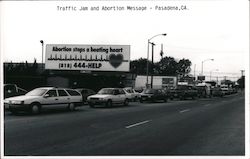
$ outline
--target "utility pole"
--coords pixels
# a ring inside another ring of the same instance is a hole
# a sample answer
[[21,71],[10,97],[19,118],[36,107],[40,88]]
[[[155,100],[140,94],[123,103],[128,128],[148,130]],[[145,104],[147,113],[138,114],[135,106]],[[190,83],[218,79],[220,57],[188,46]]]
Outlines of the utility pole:
[[194,80],[196,80],[195,74],[196,64],[194,66]]
[[240,70],[241,72],[241,77],[245,76],[244,75],[244,71],[246,70]]
[[153,88],[153,81],[154,67],[154,46],[155,44],[154,43],[150,43],[152,46],[152,62],[151,75],[151,88]]
[[162,60],[163,58],[163,53],[164,55],[163,50],[163,44],[161,44],[161,49],[160,54]]

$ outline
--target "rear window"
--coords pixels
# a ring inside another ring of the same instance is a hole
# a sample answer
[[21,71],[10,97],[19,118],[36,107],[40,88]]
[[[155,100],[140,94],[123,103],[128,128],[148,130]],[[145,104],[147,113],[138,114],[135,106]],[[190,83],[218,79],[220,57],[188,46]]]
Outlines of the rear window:
[[73,90],[65,90],[72,96],[81,96],[77,91]]

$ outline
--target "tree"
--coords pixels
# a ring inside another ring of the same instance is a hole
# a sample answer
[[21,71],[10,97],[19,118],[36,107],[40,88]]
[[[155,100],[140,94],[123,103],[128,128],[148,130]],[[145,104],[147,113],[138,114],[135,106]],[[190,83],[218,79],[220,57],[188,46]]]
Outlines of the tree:
[[245,76],[242,76],[241,78],[237,80],[238,85],[239,83],[239,88],[243,89],[244,87],[245,89]]
[[[130,64],[130,72],[135,74],[142,75],[146,75],[147,71],[147,62],[148,60],[144,58],[139,58],[141,59],[131,61]],[[151,68],[151,62],[149,62],[149,68]],[[150,73],[150,70],[149,71]]]
[[190,73],[191,69],[191,67],[190,67],[192,63],[191,62],[190,60],[186,59],[182,58],[184,59],[179,60],[179,62],[177,64],[177,73],[184,77],[186,74]]
[[154,70],[155,74],[161,75],[165,75],[172,76],[176,75],[177,65],[177,63],[173,57],[165,57],[163,58],[162,58],[159,62],[154,65],[155,71]]

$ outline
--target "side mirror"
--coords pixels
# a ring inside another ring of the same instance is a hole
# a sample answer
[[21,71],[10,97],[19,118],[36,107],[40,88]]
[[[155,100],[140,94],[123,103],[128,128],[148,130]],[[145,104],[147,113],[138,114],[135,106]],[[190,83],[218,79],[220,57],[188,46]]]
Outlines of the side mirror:
[[49,96],[49,94],[45,94],[44,97],[44,98],[48,98]]

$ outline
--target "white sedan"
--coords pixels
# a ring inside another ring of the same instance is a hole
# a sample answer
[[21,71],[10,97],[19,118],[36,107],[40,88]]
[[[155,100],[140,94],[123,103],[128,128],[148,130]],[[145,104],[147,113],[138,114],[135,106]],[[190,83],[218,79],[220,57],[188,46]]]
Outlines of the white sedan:
[[16,113],[18,111],[27,111],[33,114],[37,114],[41,112],[42,109],[49,108],[67,107],[70,110],[74,110],[76,106],[81,106],[82,104],[82,98],[81,94],[77,91],[72,89],[65,88],[45,87],[40,87],[42,88],[37,88],[33,90],[22,96],[7,98],[4,101],[5,108],[10,110],[12,113]]
[[135,101],[139,99],[140,97],[140,93],[136,92],[135,90],[130,87],[126,87],[125,89],[124,87],[124,90],[126,93],[130,101]]
[[92,95],[87,98],[87,101],[90,107],[94,107],[95,105],[99,105],[103,104],[107,107],[111,107],[114,104],[121,104],[128,105],[129,101],[128,97],[125,92],[122,88],[104,88],[100,90],[96,95]]

